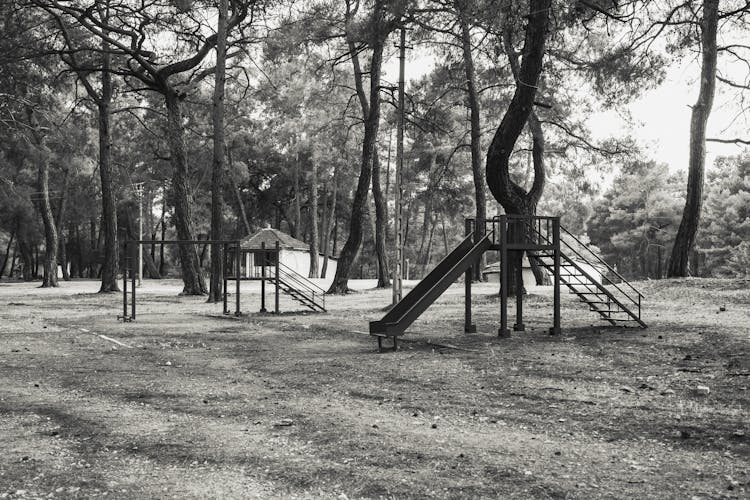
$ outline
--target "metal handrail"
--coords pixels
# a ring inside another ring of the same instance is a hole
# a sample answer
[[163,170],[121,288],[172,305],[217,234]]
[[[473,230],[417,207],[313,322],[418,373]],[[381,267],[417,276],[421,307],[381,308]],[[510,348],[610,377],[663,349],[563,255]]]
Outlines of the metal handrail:
[[280,269],[284,269],[285,271],[289,271],[297,281],[307,287],[311,292],[316,290],[320,293],[326,293],[323,289],[307,279],[292,269],[280,262],[278,262]]
[[[562,226],[560,227],[565,233],[571,237],[580,245],[585,248],[600,262],[611,272],[616,276],[624,283],[642,298],[646,297],[631,284],[614,269],[584,244],[574,235]],[[566,243],[569,248],[571,246]]]
[[279,276],[294,285],[297,290],[301,292],[307,292],[314,293],[314,290],[313,290],[300,281],[293,275],[286,272],[280,269]]
[[317,297],[320,302],[316,301],[316,292],[309,288],[305,287],[303,283],[298,280],[292,275],[280,270],[280,282],[285,284],[298,293],[307,300],[321,307],[325,308],[325,294],[323,293],[317,292]]
[[[279,262],[279,278],[289,281],[293,289],[302,295],[305,299],[310,301],[319,307],[325,309],[325,292],[319,287],[306,279],[288,267]],[[289,272],[285,272],[286,268]],[[316,302],[316,294],[318,300]]]
[[[605,276],[601,276],[605,279],[621,293],[631,302],[635,305],[640,307],[640,301],[633,298],[610,279]],[[586,248],[589,252],[606,265],[607,264],[577,238],[568,231],[562,226],[560,226],[563,230],[581,245],[581,247]],[[567,242],[561,238],[560,241],[571,251],[577,256],[581,258],[584,262],[589,263],[588,260]],[[639,299],[645,297],[628,282],[621,277],[620,277],[639,297]],[[550,242],[549,237],[544,235],[535,229],[533,226],[529,225],[529,227],[548,242]],[[606,267],[609,268],[608,264]]]

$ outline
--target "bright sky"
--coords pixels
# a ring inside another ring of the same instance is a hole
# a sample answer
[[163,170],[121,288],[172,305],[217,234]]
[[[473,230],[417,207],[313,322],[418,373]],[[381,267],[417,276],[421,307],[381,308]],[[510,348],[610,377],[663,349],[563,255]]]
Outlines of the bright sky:
[[[631,135],[644,150],[646,156],[656,161],[668,164],[671,170],[687,170],[690,120],[691,107],[697,99],[700,67],[697,61],[692,60],[670,69],[663,83],[658,87],[647,91],[628,106],[634,123],[630,124],[615,112],[603,112],[592,115],[588,121],[589,128],[596,132],[595,139],[602,139],[613,136]],[[713,109],[708,124],[707,137],[718,138],[750,138],[750,116],[741,116],[732,123],[739,110],[739,104],[733,94],[724,90],[725,86],[719,83]],[[407,82],[422,76],[431,70],[435,60],[432,56],[421,55],[409,60],[408,56],[405,70]],[[743,150],[743,146],[707,142],[706,166],[710,169],[717,157],[740,154]],[[395,83],[398,79],[398,60],[394,57],[384,64],[384,79]],[[737,81],[743,81],[742,74],[738,74]]]
[[[670,69],[664,82],[657,88],[648,91],[628,106],[634,122],[632,128],[613,112],[602,113],[592,116],[589,121],[589,127],[593,130],[601,129],[604,137],[608,134],[630,133],[644,149],[647,155],[656,161],[668,164],[671,170],[687,169],[691,108],[698,96],[698,78],[700,70],[698,62],[692,61]],[[728,139],[739,138],[748,138],[750,128],[747,116],[741,116],[732,123],[739,110],[739,106],[734,95],[724,89],[722,84],[718,84],[714,106],[707,126],[707,137]],[[717,157],[738,154],[743,150],[741,145],[707,142],[706,166],[710,169]]]

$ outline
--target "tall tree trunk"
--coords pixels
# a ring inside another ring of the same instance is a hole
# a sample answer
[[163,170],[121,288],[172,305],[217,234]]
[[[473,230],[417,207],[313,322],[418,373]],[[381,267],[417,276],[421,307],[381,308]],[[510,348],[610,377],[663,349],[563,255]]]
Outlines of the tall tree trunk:
[[228,175],[232,189],[236,198],[238,209],[238,217],[242,222],[245,231],[245,235],[250,236],[252,233],[251,227],[247,218],[245,206],[238,186],[234,178],[234,172],[232,152],[231,147],[227,151],[227,159],[230,167],[230,171]]
[[657,279],[662,279],[663,277],[663,255],[662,246],[660,245],[658,246],[657,247],[657,269],[656,271],[657,275]]
[[37,183],[38,189],[41,194],[41,199],[39,202],[39,210],[43,221],[45,242],[45,250],[43,266],[44,271],[42,287],[58,287],[57,272],[57,259],[58,237],[49,196],[49,162],[45,157],[39,161]]
[[374,203],[370,204],[370,196],[368,192],[367,208],[367,212],[366,217],[369,224],[370,233],[372,238],[372,242],[373,248],[375,248],[376,228],[376,219]]
[[334,226],[332,234],[333,235],[332,252],[332,256],[337,254],[338,243],[339,227],[339,213],[334,211]]
[[291,232],[292,236],[296,238],[300,238],[301,218],[301,205],[300,182],[301,168],[299,158],[299,153],[298,151],[295,157],[294,174],[293,182],[295,195],[294,200],[294,226]]
[[390,276],[388,266],[388,256],[386,248],[386,241],[388,218],[386,201],[383,194],[380,177],[380,165],[377,148],[373,155],[372,184],[372,190],[375,208],[375,246],[377,258],[378,272],[378,279],[377,288],[385,288],[391,286]]
[[[544,161],[544,156],[546,143],[541,123],[533,110],[528,119],[528,123],[532,138],[532,159],[534,175],[533,184],[527,196],[529,204],[529,216],[535,216],[537,212],[537,205],[543,193],[546,180],[546,169]],[[529,259],[529,264],[535,279],[537,285],[545,285],[545,273],[536,260]],[[522,288],[523,283],[519,284]]]
[[420,267],[420,272],[424,275],[426,264],[427,266],[426,257],[427,241],[431,223],[433,213],[432,206],[432,197],[430,193],[427,193],[427,198],[425,199],[422,225],[420,242],[420,246],[418,251],[416,264]]
[[320,251],[323,258],[323,264],[321,264],[320,273],[319,272],[321,278],[325,277],[323,273],[326,260],[328,242],[326,241],[327,237],[327,232],[330,225],[328,206],[330,197],[328,183],[325,181],[324,186],[320,209],[321,214],[320,237]]
[[88,278],[93,278],[98,275],[96,273],[97,268],[96,263],[96,257],[98,246],[98,240],[96,218],[92,216],[93,217],[89,217],[89,248],[87,258]]
[[[143,239],[155,240],[153,207],[154,195],[154,190],[147,186],[144,190],[145,212],[145,221],[144,219],[145,226]],[[154,243],[150,243],[144,252],[148,253],[152,260],[153,260],[155,249]]]
[[[173,217],[178,240],[193,240],[193,232],[192,209],[193,202],[189,184],[187,152],[184,140],[184,135],[181,102],[177,92],[170,88],[165,93],[168,118],[168,128],[167,132],[173,171],[172,185],[175,212]],[[184,282],[183,295],[202,295],[207,293],[206,285],[199,265],[197,251],[195,244],[178,244],[183,284]]]
[[[406,205],[406,207],[403,213],[403,238],[402,242],[404,247],[407,248],[408,246],[407,244],[409,236],[410,230],[410,224],[411,214],[413,199],[410,199]],[[403,261],[402,264],[402,269],[404,269],[403,266]],[[401,255],[405,256],[405,253]]]
[[310,240],[310,265],[309,278],[318,278],[320,274],[319,265],[319,235],[318,212],[318,186],[317,188],[318,176],[317,163],[315,159],[311,158],[310,207],[309,211],[310,221],[310,231],[311,235]]
[[[167,194],[165,185],[162,191],[161,221],[161,242],[165,241],[166,237],[166,229],[165,216],[167,208],[166,204]],[[164,250],[164,243],[160,244],[159,257],[159,274],[162,275],[164,274],[165,259]]]
[[701,23],[701,38],[702,60],[700,89],[698,98],[691,113],[689,164],[686,201],[681,220],[675,239],[667,272],[668,277],[686,277],[690,272],[689,259],[699,224],[701,212],[705,164],[705,149],[706,125],[713,105],[716,82],[717,54],[718,0],[703,0],[703,17]]
[[9,278],[13,278],[16,262],[18,255],[18,244],[17,244],[12,256],[10,267],[8,272],[8,276]]
[[[326,278],[330,251],[332,232],[335,226],[336,212],[338,181],[338,168],[337,164],[334,168],[332,183],[332,190],[330,214],[327,218],[327,223],[324,228],[323,250],[324,256],[323,264],[321,272],[321,277]],[[333,250],[335,253],[335,243]]]
[[11,247],[16,233],[15,227],[11,232],[10,237],[8,243],[6,247],[5,255],[3,261],[2,267],[0,267],[0,280],[5,272],[10,256]]
[[104,252],[101,273],[101,284],[99,293],[116,292],[120,290],[117,281],[117,273],[119,261],[118,252],[117,223],[117,215],[115,195],[113,188],[113,179],[111,161],[111,139],[110,126],[112,90],[110,67],[110,57],[107,44],[103,42],[101,85],[101,92],[97,102],[98,112],[99,168],[102,196],[102,231],[104,235]]
[[[503,44],[516,81],[516,88],[512,99],[493,138],[487,156],[486,173],[488,186],[494,197],[502,206],[507,214],[534,215],[537,203],[543,191],[545,179],[545,172],[543,160],[544,142],[540,124],[533,111],[534,100],[543,65],[543,59],[552,0],[530,0],[523,51],[524,56],[519,67],[518,56],[512,47],[510,23],[507,24],[503,34]],[[528,192],[510,179],[509,159],[518,138],[527,122],[532,134],[535,177],[532,186]],[[522,266],[523,252],[511,252],[509,256],[508,294],[524,293],[523,282],[516,283],[517,270]],[[525,229],[516,225],[514,230],[521,230],[521,234],[509,234],[510,237],[521,239],[526,238]]]
[[428,267],[431,259],[432,251],[432,247],[434,236],[435,229],[437,224],[437,217],[434,213],[430,218],[430,228],[426,251],[423,258],[422,271],[422,275],[426,276]]
[[[210,235],[211,239],[218,240],[223,239],[223,178],[225,151],[224,117],[225,113],[224,100],[226,65],[228,0],[219,0],[216,52],[216,63],[213,102],[213,162],[211,192],[211,228]],[[222,266],[223,260],[222,245],[216,244],[211,248],[210,285],[208,302],[218,302],[222,300]]]
[[441,212],[440,215],[442,232],[444,247],[444,255],[449,255],[448,241],[446,229],[445,224],[445,218],[444,213]]
[[428,237],[432,221],[434,201],[433,194],[439,181],[439,177],[436,173],[436,151],[432,145],[429,154],[428,180],[427,187],[424,193],[424,211],[421,232],[420,245],[415,263],[418,268],[418,272],[425,274],[427,264],[427,260]]
[[19,236],[17,248],[20,252],[22,264],[22,279],[25,281],[32,281],[34,273],[34,257],[30,242],[27,239],[23,234]]
[[65,168],[63,175],[63,180],[61,190],[61,195],[57,213],[56,227],[59,229],[58,234],[58,256],[62,271],[64,281],[70,281],[70,275],[68,270],[67,261],[68,261],[67,254],[66,243],[63,229],[65,216],[67,195],[69,180],[70,168],[68,164]]
[[33,253],[34,251],[33,258],[33,271],[32,278],[36,280],[39,276],[39,249],[38,245],[34,244]]
[[74,277],[81,278],[83,277],[82,266],[82,254],[81,256],[82,249],[78,224],[72,224],[69,226],[68,235],[71,240],[71,253],[70,257],[71,269],[71,275]]
[[365,94],[362,79],[362,72],[357,54],[358,50],[352,39],[348,37],[348,43],[354,69],[355,85],[363,112],[364,122],[364,134],[362,147],[361,168],[356,191],[354,196],[348,237],[340,255],[335,276],[328,293],[345,293],[349,290],[348,279],[360,251],[363,238],[362,226],[367,205],[367,196],[371,182],[373,156],[375,152],[380,118],[380,81],[383,51],[387,34],[383,29],[382,22],[385,12],[382,0],[375,0],[370,44],[372,55],[369,74],[370,78],[370,89],[369,104]]
[[[473,59],[471,34],[467,20],[467,5],[465,0],[456,0],[456,7],[461,33],[461,38],[466,81],[467,99],[470,115],[471,157],[471,161],[475,194],[475,219],[476,223],[475,242],[483,237],[485,231],[486,209],[485,178],[482,165],[480,116],[480,106],[476,81],[476,74]],[[482,254],[480,263],[475,270],[473,280],[482,281],[482,270],[486,264],[486,254]]]

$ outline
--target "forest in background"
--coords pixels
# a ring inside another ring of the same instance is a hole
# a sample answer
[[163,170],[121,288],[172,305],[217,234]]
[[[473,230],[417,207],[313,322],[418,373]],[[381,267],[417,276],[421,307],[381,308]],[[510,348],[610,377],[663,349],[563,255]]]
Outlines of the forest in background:
[[[101,278],[103,291],[115,289],[120,245],[138,234],[138,185],[142,185],[144,239],[242,238],[269,224],[311,244],[311,252],[343,257],[338,271],[352,278],[376,278],[387,286],[394,257],[394,193],[398,135],[398,87],[382,76],[383,64],[398,57],[399,30],[407,31],[407,50],[434,55],[434,68],[406,85],[402,193],[404,252],[413,279],[422,275],[464,237],[464,217],[490,218],[511,206],[495,201],[483,178],[494,133],[505,125],[512,100],[524,83],[535,4],[546,4],[544,64],[528,115],[506,165],[515,191],[523,193],[521,211],[560,216],[567,229],[595,246],[626,278],[666,277],[683,218],[695,223],[694,241],[688,242],[690,275],[747,277],[750,261],[750,151],[722,158],[702,173],[706,139],[748,145],[747,138],[704,136],[716,84],[735,99],[738,120],[743,120],[750,77],[736,79],[728,68],[748,63],[750,48],[742,39],[750,20],[750,6],[743,1],[659,2],[459,0],[451,1],[257,1],[7,0],[0,11],[0,276],[51,282],[52,262],[62,265],[66,278]],[[697,129],[703,119],[702,153],[694,137],[684,137],[692,162],[677,173],[651,160],[629,136],[595,140],[586,118],[599,110],[614,109],[626,116],[628,103],[659,83],[668,67],[687,58],[701,59],[701,74],[695,74]],[[209,291],[201,277],[188,284],[185,276],[206,274],[210,263],[205,246],[165,250],[156,245],[146,248],[146,276],[182,276],[189,293]],[[686,207],[686,185],[697,193],[699,218]]]

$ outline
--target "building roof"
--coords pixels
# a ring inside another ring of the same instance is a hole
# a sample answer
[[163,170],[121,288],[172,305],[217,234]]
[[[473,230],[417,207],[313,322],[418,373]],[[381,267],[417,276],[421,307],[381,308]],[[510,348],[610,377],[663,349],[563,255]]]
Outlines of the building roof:
[[269,228],[264,228],[253,234],[242,239],[240,245],[242,249],[260,249],[263,242],[266,248],[274,248],[278,240],[281,249],[291,249],[305,251],[309,251],[309,245],[277,229]]

